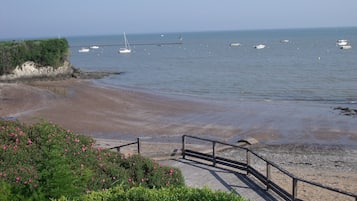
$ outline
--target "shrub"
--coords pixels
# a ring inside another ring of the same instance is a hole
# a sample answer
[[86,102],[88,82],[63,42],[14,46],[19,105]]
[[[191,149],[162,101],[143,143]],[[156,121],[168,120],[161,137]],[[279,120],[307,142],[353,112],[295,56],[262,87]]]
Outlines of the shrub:
[[245,199],[238,195],[233,193],[228,193],[220,191],[213,191],[207,188],[201,188],[203,189],[195,188],[181,187],[159,188],[151,189],[145,188],[141,186],[137,187],[134,187],[130,189],[126,189],[120,186],[118,186],[111,189],[104,191],[93,192],[89,194],[81,196],[80,200],[85,201],[114,201],[118,200],[137,201],[158,201],[156,200],[165,201],[228,201],[244,201]]
[[183,186],[183,181],[181,173],[176,169],[166,167],[162,167],[152,160],[136,155],[125,158],[124,156],[114,152],[95,147],[95,143],[93,139],[87,136],[79,135],[47,122],[42,122],[31,126],[27,126],[16,122],[0,121],[0,182],[5,182],[1,189],[7,193],[9,188],[13,197],[19,197],[18,201],[25,199],[42,200],[64,196],[74,198],[83,193],[110,188],[116,185],[122,185],[127,187],[140,186],[150,187],[177,186]]

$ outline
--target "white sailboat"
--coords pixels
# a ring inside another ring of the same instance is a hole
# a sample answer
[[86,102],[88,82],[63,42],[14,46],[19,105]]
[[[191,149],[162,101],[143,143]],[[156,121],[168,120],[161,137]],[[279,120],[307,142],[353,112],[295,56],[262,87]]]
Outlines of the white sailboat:
[[123,47],[119,49],[119,53],[123,54],[130,53],[131,53],[131,50],[130,45],[126,37],[125,31],[124,33],[124,39],[125,47]]
[[77,51],[80,53],[86,53],[90,51],[90,49],[86,47],[83,47]]

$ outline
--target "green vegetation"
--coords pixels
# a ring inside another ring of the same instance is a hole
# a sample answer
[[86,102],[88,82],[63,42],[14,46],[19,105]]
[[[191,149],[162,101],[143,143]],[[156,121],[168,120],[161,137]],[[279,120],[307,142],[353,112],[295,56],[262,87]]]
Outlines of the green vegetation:
[[0,75],[5,74],[12,72],[16,66],[20,65],[27,61],[31,61],[35,62],[38,66],[47,66],[58,67],[62,65],[67,58],[69,51],[69,47],[68,43],[66,39],[48,39],[44,40],[37,40],[15,41],[10,41],[0,42]]
[[28,126],[15,121],[6,121],[0,120],[0,200],[18,201],[31,200],[83,201],[112,201],[116,200],[147,201],[165,200],[170,201],[197,201],[201,200],[210,201],[243,201],[244,199],[234,193],[214,192],[208,188],[198,189],[185,187],[182,175],[178,169],[162,166],[152,160],[138,155],[126,156],[106,149],[102,149],[94,146],[95,142],[92,138],[74,133],[47,122],[43,122]]
[[126,156],[107,150],[95,147],[95,143],[93,139],[83,135],[79,135],[50,123],[44,122],[29,126],[24,125],[17,122],[0,121],[0,200],[47,200],[51,198],[59,199],[62,196],[73,199],[89,192],[112,188],[116,186],[121,186],[127,188],[135,187],[139,186],[149,188],[158,188],[174,186],[183,186],[184,182],[180,171],[176,169],[162,166],[150,159],[142,157],[138,155]]
[[[201,201],[244,201],[245,199],[233,193],[228,193],[219,191],[215,192],[207,188],[200,189],[196,188],[191,188],[183,187],[152,189],[145,188],[140,186],[127,189],[120,186],[104,191],[94,192],[84,195],[77,200],[86,201],[145,201]],[[60,201],[67,201],[70,199],[63,197],[57,200]]]

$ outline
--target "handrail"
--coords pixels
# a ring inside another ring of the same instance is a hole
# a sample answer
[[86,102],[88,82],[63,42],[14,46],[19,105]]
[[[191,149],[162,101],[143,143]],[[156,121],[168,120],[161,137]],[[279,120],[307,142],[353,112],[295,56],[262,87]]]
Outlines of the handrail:
[[[297,200],[297,186],[298,182],[302,182],[321,188],[345,195],[353,198],[357,201],[357,196],[356,194],[331,187],[315,182],[310,181],[297,177],[291,173],[281,167],[275,163],[268,160],[248,148],[235,145],[215,140],[203,138],[195,136],[187,135],[182,135],[182,155],[185,160],[186,155],[194,157],[213,162],[213,166],[216,166],[216,163],[231,167],[235,167],[230,163],[233,161],[239,164],[242,163],[233,160],[215,156],[215,146],[217,143],[228,146],[236,148],[243,150],[246,150],[246,158],[247,160],[245,166],[240,167],[236,166],[237,169],[242,169],[248,173],[246,174],[251,174],[266,185],[267,190],[271,189],[278,195],[282,198],[286,200]],[[272,166],[291,178],[292,178],[292,185],[291,193],[287,192],[283,188],[271,181],[270,174],[270,166]],[[195,151],[190,150],[185,148],[186,146],[186,138],[196,139],[212,143],[212,156],[206,153],[202,153]],[[253,155],[267,163],[267,167],[266,176],[265,176],[255,169],[250,165],[250,160],[249,153],[253,154]]]
[[141,145],[140,138],[136,138],[138,139],[134,142],[133,142],[126,144],[113,147],[109,148],[110,149],[117,149],[117,152],[120,152],[120,149],[124,147],[137,144],[137,151],[139,155],[141,151]]

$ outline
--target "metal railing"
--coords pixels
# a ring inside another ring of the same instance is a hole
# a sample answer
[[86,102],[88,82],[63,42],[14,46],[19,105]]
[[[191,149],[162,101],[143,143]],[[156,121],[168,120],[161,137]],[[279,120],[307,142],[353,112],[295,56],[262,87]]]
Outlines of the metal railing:
[[129,143],[122,145],[117,146],[109,148],[110,149],[116,149],[118,153],[119,151],[120,153],[121,148],[133,145],[137,145],[137,153],[140,154],[141,152],[141,145],[140,138],[136,138],[138,139],[134,142]]
[[[308,181],[304,179],[299,178],[295,176],[289,172],[283,169],[276,164],[264,158],[253,151],[247,148],[223,142],[192,136],[186,135],[182,135],[182,157],[185,159],[187,156],[211,162],[215,168],[217,164],[244,171],[249,175],[253,176],[263,184],[266,188],[266,190],[271,190],[285,200],[293,200],[291,201],[300,200],[297,197],[298,182],[305,183],[316,187],[325,189],[348,197],[353,198],[357,201],[357,195],[355,194],[338,189],[326,186],[316,182]],[[242,156],[246,162],[241,162],[217,156],[216,155],[216,145],[218,144],[224,145],[226,146],[239,149],[245,151],[245,156],[246,157]],[[203,141],[212,143],[212,154],[209,154],[188,149],[186,149],[186,138],[190,138]],[[272,180],[271,173],[271,167],[274,167],[282,173],[290,178],[292,183],[292,187],[290,191],[286,190]],[[265,175],[260,172],[253,167],[251,157],[252,155],[262,161],[266,163],[266,170]]]

